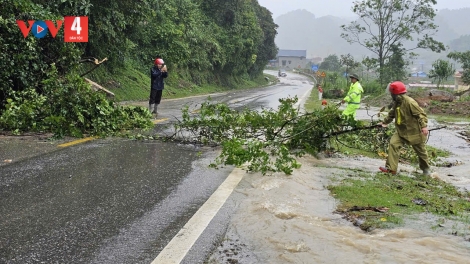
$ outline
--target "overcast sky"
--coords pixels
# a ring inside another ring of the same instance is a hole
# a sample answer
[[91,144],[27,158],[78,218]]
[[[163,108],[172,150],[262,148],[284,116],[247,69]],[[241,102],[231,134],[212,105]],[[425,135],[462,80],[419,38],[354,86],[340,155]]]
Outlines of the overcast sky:
[[[270,10],[273,14],[274,19],[281,15],[297,9],[304,9],[312,13],[317,17],[328,15],[333,15],[339,17],[355,17],[351,10],[353,0],[258,0],[259,4]],[[465,7],[470,7],[470,0],[438,0],[437,2],[436,9],[457,9]]]

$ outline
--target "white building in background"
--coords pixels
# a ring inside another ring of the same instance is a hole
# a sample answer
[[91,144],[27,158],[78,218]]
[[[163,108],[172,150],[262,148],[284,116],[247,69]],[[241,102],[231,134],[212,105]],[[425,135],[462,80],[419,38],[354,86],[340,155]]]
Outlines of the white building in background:
[[309,61],[309,60],[306,59],[307,54],[307,50],[279,50],[278,54],[276,59],[275,66],[278,67],[286,69],[292,69],[305,68]]

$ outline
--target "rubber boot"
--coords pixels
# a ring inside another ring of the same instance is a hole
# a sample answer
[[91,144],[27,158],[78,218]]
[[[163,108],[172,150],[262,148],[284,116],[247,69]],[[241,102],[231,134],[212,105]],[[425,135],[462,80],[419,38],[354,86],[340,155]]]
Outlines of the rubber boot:
[[431,175],[430,170],[431,169],[424,169],[423,171],[423,175],[426,176],[430,176]]
[[151,113],[155,113],[154,110],[154,108],[155,104],[149,104],[149,110]]
[[380,167],[379,170],[384,173],[389,173],[393,175],[395,175],[398,173],[395,171],[393,171],[389,169],[386,167]]
[[158,114],[157,109],[159,104],[155,104],[154,106],[154,110],[153,113]]

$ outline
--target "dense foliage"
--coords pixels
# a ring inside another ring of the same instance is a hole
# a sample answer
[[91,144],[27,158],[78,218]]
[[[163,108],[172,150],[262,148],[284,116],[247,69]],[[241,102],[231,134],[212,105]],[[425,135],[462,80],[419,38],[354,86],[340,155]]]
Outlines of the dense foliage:
[[[80,59],[91,57],[100,59],[109,58],[104,67],[112,74],[125,65],[131,65],[146,73],[156,56],[162,56],[174,73],[169,79],[183,78],[193,83],[234,84],[239,80],[259,77],[268,60],[276,56],[277,49],[274,43],[276,28],[270,12],[256,1],[242,0],[209,0],[171,0],[165,1],[151,0],[129,1],[120,0],[114,1],[86,0],[82,1],[62,0],[20,0],[16,1],[0,0],[0,79],[0,127],[6,130],[14,130],[18,133],[30,130],[51,131],[59,135],[80,135],[84,133],[102,134],[130,127],[148,127],[148,123],[141,120],[149,117],[143,109],[122,109],[101,95],[95,95],[78,75],[89,69],[79,63]],[[88,43],[63,43],[63,28],[54,39],[49,33],[40,40],[31,35],[24,38],[15,20],[61,20],[65,15],[88,16],[89,38]]]
[[455,73],[455,70],[450,62],[445,60],[439,59],[433,63],[433,67],[430,71],[429,73],[429,77],[433,79],[437,84],[438,88],[442,82],[446,80],[450,77]]
[[470,51],[465,51],[467,52],[452,52],[448,54],[448,57],[457,61],[462,64],[463,72],[462,76],[462,80],[465,84],[469,84],[470,86]]
[[84,133],[102,136],[108,135],[135,128],[149,128],[153,125],[150,119],[151,115],[146,109],[134,107],[123,107],[107,99],[103,94],[92,91],[88,85],[77,75],[69,74],[62,78],[57,73],[54,65],[48,73],[41,86],[42,92],[38,93],[33,89],[27,89],[20,91],[11,91],[5,105],[5,109],[0,117],[0,124],[3,129],[11,131],[15,134],[19,134],[23,131],[53,131],[56,137],[62,137],[68,135],[76,137],[83,137]]
[[401,44],[400,44],[390,46],[390,51],[391,55],[385,62],[383,68],[378,70],[381,75],[381,80],[387,83],[399,80],[402,81],[406,81],[408,74],[407,69],[410,61],[405,58],[406,54],[404,49]]

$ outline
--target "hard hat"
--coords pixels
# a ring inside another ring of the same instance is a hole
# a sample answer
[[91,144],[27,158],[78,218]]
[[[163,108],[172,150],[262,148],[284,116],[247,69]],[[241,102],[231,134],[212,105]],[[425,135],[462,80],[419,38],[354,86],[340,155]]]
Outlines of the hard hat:
[[396,95],[407,93],[407,90],[405,84],[399,81],[394,81],[396,82],[392,82],[389,87],[389,90],[391,94]]
[[353,78],[359,81],[360,79],[357,74],[352,73],[354,74],[349,74],[349,77],[352,78]]
[[157,65],[163,65],[164,63],[163,59],[159,58],[155,59],[155,60],[154,64]]

